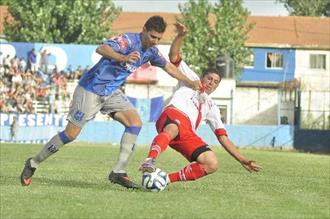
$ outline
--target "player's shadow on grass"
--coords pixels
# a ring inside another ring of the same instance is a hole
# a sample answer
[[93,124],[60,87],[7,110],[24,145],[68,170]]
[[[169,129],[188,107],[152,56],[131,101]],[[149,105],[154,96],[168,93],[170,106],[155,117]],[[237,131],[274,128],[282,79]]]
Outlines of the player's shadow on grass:
[[[106,179],[102,179],[101,181],[92,182],[88,182],[79,180],[71,179],[57,179],[42,177],[33,177],[33,179],[30,186],[27,187],[31,187],[40,186],[55,187],[69,187],[73,188],[92,189],[103,190],[124,191],[133,191],[132,189],[127,189],[117,184],[112,183]],[[17,185],[21,186],[20,177],[6,176],[1,175],[0,178],[0,185],[3,186],[11,186],[17,184]],[[137,189],[139,190],[134,190],[134,191],[138,191],[142,189]]]
[[121,186],[120,185],[111,183],[110,181],[106,179],[102,179],[101,181],[93,182],[89,182],[78,180],[70,179],[69,181],[68,179],[64,180],[44,178],[39,178],[39,184],[42,180],[43,182],[41,183],[56,186],[63,187],[82,188],[91,188],[101,190],[105,190],[124,191],[133,191],[132,189],[128,189]]
[[83,188],[88,188],[99,189],[103,190],[107,187],[106,182],[91,182],[73,179],[61,179],[47,178],[43,177],[41,178],[35,177],[33,180],[34,183],[38,183],[40,185],[54,186],[61,187]]
[[128,189],[117,184],[115,184],[111,183],[108,179],[102,179],[99,181],[93,182],[89,182],[78,180],[72,179],[68,180],[64,180],[44,178],[39,178],[39,182],[42,181],[45,183],[55,186],[63,187],[82,188],[89,188],[100,190],[104,190],[123,191],[139,191],[137,190]]

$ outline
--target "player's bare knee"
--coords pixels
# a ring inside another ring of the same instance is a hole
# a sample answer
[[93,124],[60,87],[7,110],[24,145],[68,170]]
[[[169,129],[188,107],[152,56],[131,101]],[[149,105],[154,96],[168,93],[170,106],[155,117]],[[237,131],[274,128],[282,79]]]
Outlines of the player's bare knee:
[[73,141],[77,138],[78,134],[77,133],[69,132],[70,133],[65,132],[66,136],[68,137],[70,141]]
[[170,138],[173,139],[179,134],[179,130],[177,124],[173,123],[169,123],[171,124],[166,125],[163,130],[164,131],[168,134],[169,134]]
[[74,141],[78,136],[80,132],[81,128],[77,127],[79,126],[75,126],[71,124],[67,126],[64,132],[65,136],[71,141]]
[[139,117],[133,118],[133,117],[129,119],[127,125],[128,127],[132,126],[137,127],[142,127],[142,122],[140,118]]
[[142,121],[140,120],[136,122],[135,123],[133,126],[140,127],[142,127]]
[[209,160],[209,161],[205,166],[206,172],[209,174],[213,173],[217,171],[219,167],[218,160],[216,159],[211,159],[213,160]]

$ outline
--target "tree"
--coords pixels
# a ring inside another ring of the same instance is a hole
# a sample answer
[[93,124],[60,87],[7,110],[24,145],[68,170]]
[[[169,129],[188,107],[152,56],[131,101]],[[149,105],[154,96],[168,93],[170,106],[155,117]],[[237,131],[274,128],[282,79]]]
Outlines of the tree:
[[61,0],[16,0],[14,1],[4,1],[7,3],[9,12],[13,18],[10,20],[6,19],[5,24],[4,33],[9,41],[32,42],[57,43],[96,43],[112,34],[111,25],[113,21],[119,14],[121,9],[115,7],[111,0]]
[[286,8],[290,13],[290,15],[301,16],[325,16],[329,17],[330,15],[330,0],[312,0],[314,1],[306,0],[277,0],[282,3],[283,3]]
[[246,20],[249,13],[247,9],[243,8],[242,4],[242,0],[220,0],[214,5],[210,5],[207,0],[199,0],[197,1],[191,0],[184,5],[179,7],[182,15],[180,21],[188,27],[190,32],[184,41],[183,52],[188,63],[199,73],[200,73],[207,68],[214,67],[216,58],[222,55],[230,57],[234,60],[236,66],[235,73],[236,78],[238,78],[244,65],[251,53],[250,49],[244,46],[248,32],[252,29],[252,25],[246,25]]
[[211,38],[211,45],[214,45],[213,49],[209,52],[211,57],[217,57],[220,55],[228,56],[234,60],[236,68],[235,71],[235,76],[238,77],[242,71],[244,65],[248,63],[248,59],[251,54],[251,49],[245,46],[245,42],[247,39],[249,31],[253,28],[253,24],[247,25],[246,22],[247,18],[249,15],[249,11],[242,6],[242,0],[220,0],[215,6],[213,10],[216,20],[214,27],[212,30],[213,35]]
[[200,0],[197,2],[190,0],[189,2],[183,5],[180,4],[179,7],[182,17],[178,20],[187,26],[190,34],[187,35],[183,45],[182,51],[185,58],[192,68],[198,73],[200,73],[210,65],[207,53],[206,52],[209,48],[210,29],[210,25],[208,20],[208,16],[211,11],[211,6],[207,0]]

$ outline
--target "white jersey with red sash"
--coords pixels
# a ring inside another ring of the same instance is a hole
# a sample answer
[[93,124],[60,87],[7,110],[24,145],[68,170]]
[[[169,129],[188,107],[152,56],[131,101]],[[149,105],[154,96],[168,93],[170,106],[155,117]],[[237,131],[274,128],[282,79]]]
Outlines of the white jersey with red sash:
[[[222,122],[221,117],[220,111],[218,107],[212,99],[205,93],[201,93],[190,88],[185,86],[183,83],[179,83],[179,85],[172,98],[169,104],[174,106],[186,115],[189,119],[191,123],[193,130],[196,130],[200,124],[201,121],[205,121],[211,128],[216,135],[227,135],[226,131]],[[195,80],[199,79],[196,73],[190,69],[188,65],[182,60],[178,63],[173,63],[189,78]]]

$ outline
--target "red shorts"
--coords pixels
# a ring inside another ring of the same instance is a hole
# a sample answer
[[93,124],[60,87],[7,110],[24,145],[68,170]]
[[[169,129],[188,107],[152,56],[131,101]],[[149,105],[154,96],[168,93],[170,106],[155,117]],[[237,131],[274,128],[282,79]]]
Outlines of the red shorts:
[[173,107],[167,107],[162,113],[160,117],[156,123],[156,128],[158,133],[162,132],[163,128],[167,125],[171,123],[176,123],[179,129],[179,135],[169,143],[170,147],[171,147],[183,155],[187,159],[191,162],[196,160],[199,155],[204,152],[210,150],[205,142],[192,130],[191,123],[188,117],[183,113],[177,109]]

